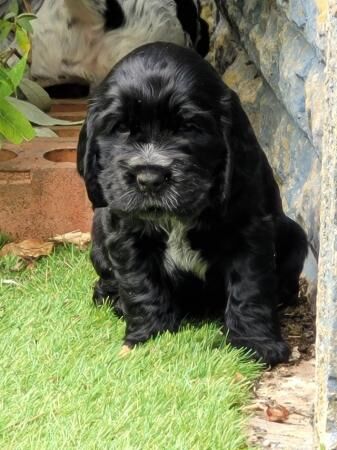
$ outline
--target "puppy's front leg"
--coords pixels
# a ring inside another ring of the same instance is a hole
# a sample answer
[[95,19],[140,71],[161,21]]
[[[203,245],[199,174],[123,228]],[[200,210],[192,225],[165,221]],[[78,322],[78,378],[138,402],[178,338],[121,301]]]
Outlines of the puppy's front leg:
[[225,324],[228,330],[228,337],[230,342],[237,347],[244,347],[253,350],[257,358],[261,358],[263,362],[272,366],[278,363],[287,361],[289,356],[289,348],[282,339],[277,312],[277,279],[275,273],[275,259],[272,223],[266,220],[261,220],[251,225],[242,233],[240,250],[235,256],[231,264],[228,301],[225,316]]
[[162,247],[159,239],[157,243],[154,236],[148,237],[144,234],[132,233],[123,233],[110,251],[119,285],[119,304],[126,322],[126,330],[124,344],[131,347],[138,343],[146,341],[152,336],[164,331],[175,331],[178,326],[178,318],[172,303],[169,289],[164,280],[162,269]]
[[169,304],[167,293],[147,280],[145,289],[139,289],[137,280],[141,281],[144,275],[139,273],[135,275],[134,283],[124,284],[120,291],[121,299],[121,303],[126,324],[126,328],[124,344],[131,347],[138,343],[144,342],[152,336],[165,331],[176,331],[178,327],[178,321],[175,313]]

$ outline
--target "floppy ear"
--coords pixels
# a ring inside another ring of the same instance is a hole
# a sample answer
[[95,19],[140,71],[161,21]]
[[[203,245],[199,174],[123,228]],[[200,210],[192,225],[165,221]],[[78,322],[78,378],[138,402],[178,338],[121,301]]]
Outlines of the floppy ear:
[[[225,186],[233,184],[232,179],[232,175],[233,167],[238,168],[238,172],[242,178],[248,180],[253,179],[259,168],[262,163],[268,165],[262,161],[267,161],[266,157],[256,137],[255,133],[247,115],[242,106],[238,95],[227,87],[227,95],[225,95],[221,103],[222,111],[221,117],[223,129],[223,133],[228,155],[228,162],[225,177]],[[225,197],[229,193],[228,188],[226,188]]]
[[97,159],[98,151],[97,145],[94,141],[88,134],[87,126],[87,121],[85,121],[80,132],[77,150],[77,169],[80,175],[84,179],[88,196],[93,205],[94,208],[104,207],[107,206],[107,202],[105,201],[101,186],[99,185],[98,178],[99,168]]
[[80,131],[78,143],[77,148],[77,170],[81,177],[84,177],[84,166],[85,162],[84,161],[86,152],[87,140],[87,125],[86,121],[85,121],[82,126],[81,130]]

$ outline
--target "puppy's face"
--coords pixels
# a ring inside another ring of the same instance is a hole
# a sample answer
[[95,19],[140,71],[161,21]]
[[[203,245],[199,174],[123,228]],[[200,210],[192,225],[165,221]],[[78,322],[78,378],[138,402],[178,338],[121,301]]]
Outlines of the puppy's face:
[[[187,217],[197,215],[214,201],[220,190],[226,163],[226,150],[223,138],[223,122],[217,109],[217,101],[221,98],[214,98],[214,92],[209,92],[205,84],[214,82],[190,62],[179,61],[178,56],[164,58],[147,51],[143,52],[136,51],[134,55],[127,58],[107,78],[94,97],[87,120],[87,129],[85,139],[90,142],[88,151],[94,153],[94,160],[91,169],[97,175],[97,183],[107,205],[117,213],[151,218],[165,214]],[[90,181],[87,181],[87,187],[90,192]]]

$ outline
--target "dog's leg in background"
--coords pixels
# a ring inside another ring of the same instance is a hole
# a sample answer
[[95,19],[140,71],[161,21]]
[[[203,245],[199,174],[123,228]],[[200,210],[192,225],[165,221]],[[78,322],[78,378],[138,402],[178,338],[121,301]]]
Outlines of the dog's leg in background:
[[72,19],[77,20],[88,25],[101,24],[103,19],[106,8],[106,0],[64,0],[65,5],[71,15]]
[[[111,30],[120,26],[124,20],[123,10],[117,1],[111,0],[107,4],[106,0],[67,0],[56,2],[52,0],[44,0],[42,6],[38,12],[37,19],[33,24],[32,59],[31,76],[37,79],[40,84],[44,86],[67,83],[98,83],[107,73],[115,61],[105,61],[106,67],[102,68],[97,61],[98,55],[109,60],[109,55],[101,48],[107,29]],[[52,47],[54,52],[49,52]],[[111,38],[109,42],[111,48]]]
[[99,29],[103,27],[106,32],[119,28],[125,21],[124,12],[118,0],[64,0],[66,6],[73,20],[78,22],[85,26],[93,26]]
[[228,331],[228,340],[237,347],[245,347],[254,351],[255,355],[267,364],[272,365],[287,361],[289,356],[289,349],[282,338],[277,313],[277,280],[275,259],[274,236],[273,223],[269,220],[260,219],[252,224],[244,231],[239,251],[233,259],[230,272],[228,303],[225,314],[225,325]]

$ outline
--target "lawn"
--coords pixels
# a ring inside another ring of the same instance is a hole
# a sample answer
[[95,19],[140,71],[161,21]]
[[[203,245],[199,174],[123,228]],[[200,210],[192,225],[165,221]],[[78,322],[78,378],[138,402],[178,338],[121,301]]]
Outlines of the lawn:
[[118,355],[125,325],[106,308],[96,309],[91,305],[91,288],[96,276],[89,262],[88,252],[69,247],[57,249],[52,256],[40,260],[34,269],[16,272],[10,270],[14,263],[12,256],[0,259],[0,448],[7,450],[81,449],[198,450],[235,450],[247,448],[244,430],[245,416],[241,407],[249,403],[252,383],[260,372],[259,367],[247,359],[242,352],[228,348],[217,324],[184,328],[175,335],[165,334],[139,347],[123,358]]

